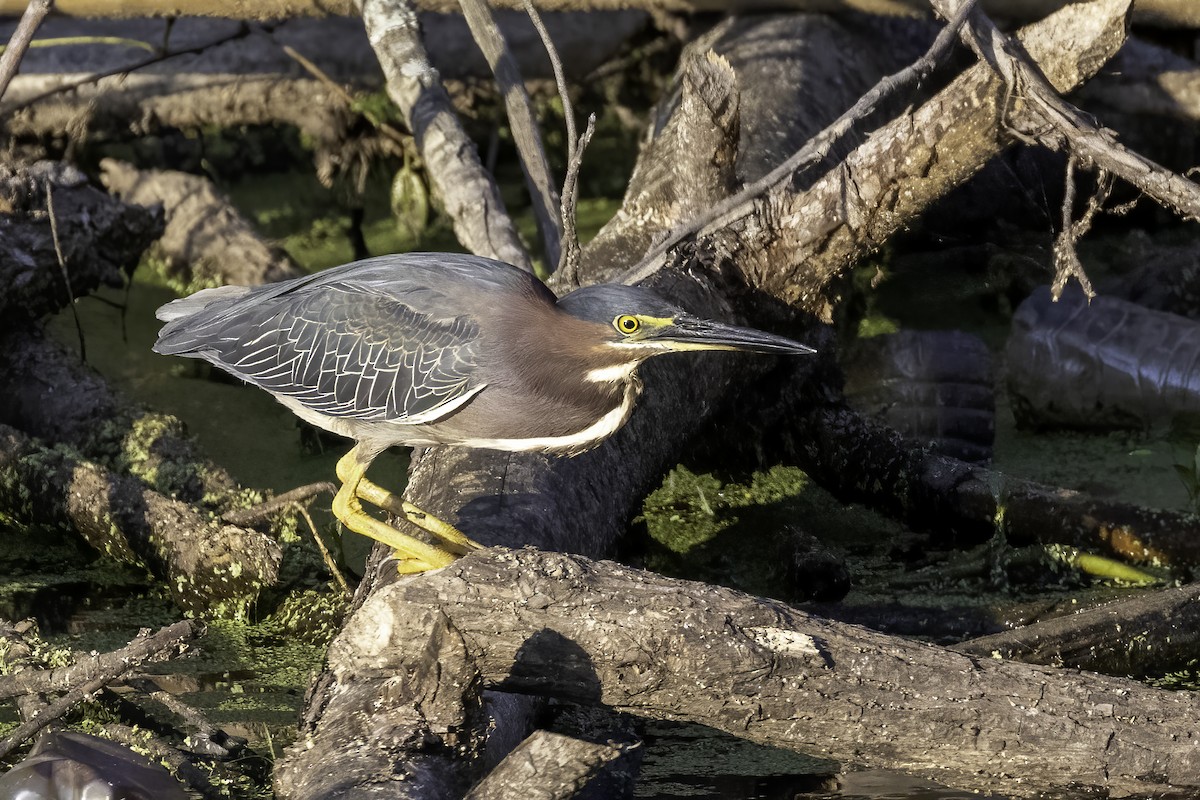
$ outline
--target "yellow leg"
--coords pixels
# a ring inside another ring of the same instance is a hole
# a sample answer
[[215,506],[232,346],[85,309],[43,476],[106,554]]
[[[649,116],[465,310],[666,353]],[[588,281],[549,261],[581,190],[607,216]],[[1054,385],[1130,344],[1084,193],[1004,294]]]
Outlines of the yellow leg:
[[356,447],[338,462],[337,472],[343,483],[333,501],[333,513],[350,530],[375,539],[393,548],[400,559],[400,572],[413,573],[447,566],[457,559],[457,554],[413,538],[365,513],[359,501],[358,490],[367,466],[358,460],[358,448]]
[[[446,544],[446,549],[462,555],[482,547],[452,525],[404,500],[366,478],[365,467],[359,471],[358,482],[355,492],[358,498],[398,516],[402,516],[415,525],[431,534]],[[357,455],[355,450],[351,450],[337,465],[337,474],[344,484],[348,483],[358,463],[357,457],[351,462],[351,455]]]

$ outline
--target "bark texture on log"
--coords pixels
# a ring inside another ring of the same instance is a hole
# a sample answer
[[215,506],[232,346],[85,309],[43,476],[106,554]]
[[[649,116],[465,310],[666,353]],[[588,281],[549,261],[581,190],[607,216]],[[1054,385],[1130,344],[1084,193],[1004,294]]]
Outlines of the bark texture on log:
[[166,227],[155,247],[168,261],[167,278],[188,293],[201,289],[229,284],[256,285],[298,277],[302,272],[281,249],[268,244],[206,177],[170,170],[139,170],[128,163],[105,158],[101,163],[101,179],[108,189],[126,202],[147,207],[161,205],[166,216]]
[[370,597],[332,646],[341,669],[382,680],[401,663],[410,621],[444,612],[486,685],[705,724],[754,741],[862,765],[903,770],[953,786],[1023,797],[1091,790],[1113,798],[1132,795],[1181,796],[1200,790],[1200,698],[1191,693],[1159,691],[1132,681],[967,655],[817,618],[780,604],[724,589],[665,578],[606,562],[527,550],[474,553],[441,571],[390,585]]
[[46,449],[14,429],[0,424],[0,508],[21,524],[63,526],[78,533],[95,549],[127,563],[141,565],[166,582],[177,603],[185,610],[204,616],[244,617],[261,589],[275,582],[282,556],[280,546],[266,535],[201,517],[191,506],[158,494],[133,477],[114,473],[81,459],[67,448]]
[[[86,176],[72,167],[47,161],[26,167],[9,164],[0,165],[0,287],[0,331],[27,326],[31,322],[64,307],[102,285],[123,286],[145,248],[162,232],[162,213],[122,203],[89,185]],[[51,194],[58,240],[69,281],[69,288],[57,255],[48,207],[47,186]]]
[[[486,723],[479,677],[458,632],[438,609],[426,609],[427,614],[405,620],[400,626],[370,633],[362,629],[330,646],[327,671],[309,693],[322,699],[322,703],[309,709],[301,725],[300,738],[277,763],[274,776],[276,792],[280,798],[335,800],[352,797],[394,800],[440,800],[460,797],[480,776]],[[313,742],[313,725],[322,720],[321,741]],[[335,681],[339,691],[324,692]],[[326,746],[330,740],[337,743],[331,751]]]

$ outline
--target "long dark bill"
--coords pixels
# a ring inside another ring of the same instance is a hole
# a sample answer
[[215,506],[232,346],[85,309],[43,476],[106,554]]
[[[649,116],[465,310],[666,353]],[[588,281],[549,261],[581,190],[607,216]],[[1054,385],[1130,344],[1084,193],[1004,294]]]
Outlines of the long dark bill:
[[762,331],[696,318],[682,317],[676,319],[674,325],[663,330],[657,338],[674,350],[728,350],[772,354],[803,355],[816,353],[814,349],[791,339]]

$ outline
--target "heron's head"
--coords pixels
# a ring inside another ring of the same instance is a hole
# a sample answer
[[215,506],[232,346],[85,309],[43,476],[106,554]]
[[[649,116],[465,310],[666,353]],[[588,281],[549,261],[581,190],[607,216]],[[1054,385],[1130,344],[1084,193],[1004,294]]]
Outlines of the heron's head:
[[815,353],[812,348],[784,337],[749,328],[735,326],[694,316],[644,288],[614,284],[605,284],[578,289],[560,299],[557,304],[560,310],[579,320],[595,324],[597,351],[607,351],[609,358],[603,359],[613,365],[605,370],[597,370],[597,376],[629,374],[638,363],[652,356],[673,352],[711,350],[739,351],[772,354],[798,355]]

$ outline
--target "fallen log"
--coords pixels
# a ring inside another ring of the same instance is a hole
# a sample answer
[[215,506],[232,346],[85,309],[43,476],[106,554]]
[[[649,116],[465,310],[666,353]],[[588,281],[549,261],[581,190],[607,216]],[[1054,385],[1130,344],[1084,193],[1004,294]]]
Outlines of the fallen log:
[[[281,124],[295,126],[320,147],[334,147],[349,136],[360,115],[327,86],[286,54],[282,47],[292,47],[332,81],[358,92],[379,90],[385,81],[359,18],[289,19],[268,27],[244,26],[235,19],[174,18],[167,37],[168,51],[178,54],[166,60],[135,46],[93,45],[36,49],[28,53],[0,108],[8,135],[20,137],[59,137],[67,130],[77,135],[122,139],[165,128],[192,129]],[[602,63],[647,23],[644,12],[620,10],[596,16],[573,12],[548,14],[546,22],[556,42],[573,54],[568,66],[572,78],[582,78]],[[467,80],[491,74],[461,17],[449,14],[421,14],[433,65],[446,79]],[[46,21],[41,38],[112,37],[153,46],[163,42],[169,26],[164,19],[82,20],[58,17]],[[539,39],[523,11],[497,11],[499,26],[510,43],[526,80],[551,78],[552,73]],[[0,24],[0,38],[12,27]]]
[[465,800],[572,800],[588,790],[589,785],[608,764],[621,757],[625,748],[617,745],[589,742],[539,729],[532,734],[512,751],[486,778],[467,793]]
[[1194,658],[1200,638],[1200,585],[1190,584],[1157,591],[962,642],[952,649],[980,656],[1004,658],[1028,663],[1093,670],[1109,674],[1142,676],[1185,668]]
[[125,202],[146,207],[161,205],[165,216],[165,229],[155,245],[155,250],[166,258],[165,278],[183,295],[204,288],[227,285],[256,285],[298,277],[302,272],[283,251],[265,241],[207,177],[170,170],[139,170],[129,164],[113,159],[103,159],[101,163],[101,180],[108,190]]
[[199,615],[244,618],[261,589],[275,583],[282,556],[280,545],[266,535],[202,517],[193,507],[155,492],[134,477],[114,473],[80,459],[67,448],[46,448],[13,429],[0,424],[0,507],[6,517],[21,525],[53,525],[78,533],[96,550],[124,562],[142,566],[164,581],[180,608]]
[[1133,506],[1005,475],[983,467],[910,447],[896,432],[870,422],[844,406],[813,404],[796,414],[797,428],[781,437],[784,449],[813,477],[845,500],[861,501],[916,526],[952,533],[968,541],[982,541],[1000,531],[1016,546],[1034,542],[1068,544],[1134,562],[1155,562],[1179,568],[1200,563],[1200,516],[1190,513]]
[[[434,614],[459,643],[485,686],[607,706],[637,714],[704,724],[750,740],[862,766],[896,769],[963,789],[1026,797],[1093,791],[1108,796],[1193,796],[1200,789],[1199,698],[1192,693],[1156,690],[1133,681],[964,654],[818,618],[780,604],[720,588],[660,577],[616,564],[530,550],[473,553],[443,570],[383,587],[370,596],[330,647],[329,665],[349,692],[374,698],[373,723],[386,731],[391,703],[387,689],[401,674],[414,634]],[[286,763],[316,758],[306,736],[288,751]]]
[[45,441],[65,445],[114,472],[135,475],[160,494],[218,510],[244,505],[244,491],[226,470],[201,455],[179,419],[135,405],[115,391],[106,380],[57,341],[38,331],[11,331],[0,349],[0,424],[11,426]]

